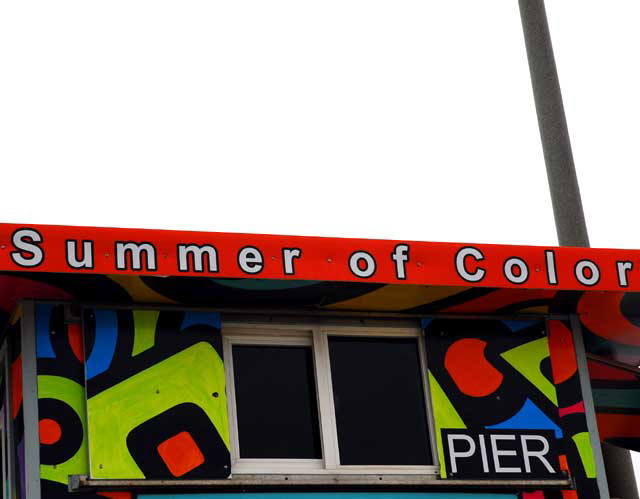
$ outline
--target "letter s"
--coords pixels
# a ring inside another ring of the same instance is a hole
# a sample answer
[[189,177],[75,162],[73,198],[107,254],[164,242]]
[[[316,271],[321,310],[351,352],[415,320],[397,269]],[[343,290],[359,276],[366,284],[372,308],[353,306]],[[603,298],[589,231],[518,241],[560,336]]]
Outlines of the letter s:
[[43,239],[39,232],[33,229],[20,229],[15,231],[12,237],[12,243],[17,251],[11,252],[11,258],[16,264],[22,267],[35,267],[41,264],[44,259],[44,251],[36,243],[41,243]]

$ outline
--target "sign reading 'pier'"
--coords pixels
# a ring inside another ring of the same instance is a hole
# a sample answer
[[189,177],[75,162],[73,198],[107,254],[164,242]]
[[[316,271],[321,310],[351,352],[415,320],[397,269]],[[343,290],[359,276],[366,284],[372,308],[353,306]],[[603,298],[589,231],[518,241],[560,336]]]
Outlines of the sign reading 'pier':
[[442,435],[447,473],[451,478],[470,479],[552,479],[561,477],[558,460],[554,431],[534,430],[483,430],[479,431],[442,429]]

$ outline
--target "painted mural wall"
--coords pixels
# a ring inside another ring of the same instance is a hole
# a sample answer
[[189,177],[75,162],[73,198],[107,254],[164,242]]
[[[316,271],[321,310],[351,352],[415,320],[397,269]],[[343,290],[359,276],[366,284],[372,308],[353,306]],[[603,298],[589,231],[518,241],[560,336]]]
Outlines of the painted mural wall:
[[[230,474],[229,441],[219,314],[213,313],[87,308],[80,322],[66,321],[62,305],[38,304],[35,312],[42,499],[73,497],[83,499],[132,499],[136,495],[129,492],[68,493],[68,475],[84,474],[97,478],[224,478]],[[598,498],[595,473],[576,368],[571,332],[564,322],[486,321],[425,320],[423,324],[426,337],[429,371],[426,375],[431,391],[437,436],[443,428],[536,429],[553,431],[561,450],[561,466],[574,480],[579,490],[523,492],[522,499]],[[422,498],[462,499],[470,494],[423,493],[410,495]],[[476,494],[472,497],[515,497],[508,494]],[[360,494],[339,494],[351,499],[360,499]],[[214,495],[189,496],[203,499]],[[306,494],[312,499],[323,494]],[[140,494],[140,498],[157,496]]]
[[[81,327],[80,323],[66,323],[64,315],[64,307],[60,305],[41,304],[36,306],[35,315],[40,450],[41,497],[45,499],[52,498],[76,497],[68,492],[68,475],[89,474],[89,463],[84,374],[84,356]],[[109,493],[83,494],[83,499],[116,498],[128,499],[132,497],[130,493],[118,496]]]
[[86,387],[91,477],[98,479],[226,478],[231,474],[223,356],[219,314],[214,313],[192,312],[162,312],[151,310],[124,310],[90,309],[85,314],[84,321],[86,361]]
[[595,498],[599,497],[592,451],[588,433],[575,356],[572,335],[568,325],[560,321],[515,321],[427,319],[423,321],[427,348],[430,387],[443,476],[446,475],[441,435],[441,429],[510,430],[536,429],[552,431],[556,437],[560,454],[560,465],[575,481],[578,490],[524,492],[523,498]]
[[[264,279],[227,279],[196,277],[189,278],[175,277],[162,278],[153,276],[34,273],[27,274],[2,272],[0,276],[0,325],[5,328],[19,300],[25,298],[73,301],[79,299],[87,302],[129,305],[137,303],[166,304],[214,308],[227,307],[303,307],[319,310],[337,310],[391,312],[418,314],[462,314],[579,313],[587,353],[618,362],[632,368],[640,366],[640,293],[626,292],[593,292],[559,291],[552,289],[509,289],[377,284],[368,282],[344,283],[321,281],[283,281]],[[640,379],[639,373],[592,361],[589,365],[601,440],[640,452]]]
[[[39,397],[41,480],[43,498],[80,497],[67,492],[68,475],[84,474],[97,478],[215,478],[228,476],[230,471],[225,391],[219,316],[215,314],[93,309],[84,314],[86,351],[81,324],[65,322],[63,306],[43,304],[36,306],[36,343]],[[130,493],[105,492],[80,496],[126,499]]]
[[[597,414],[600,437],[603,441],[640,452],[640,381],[637,371],[621,368],[625,366],[632,368],[640,367],[640,298],[637,294],[623,293],[612,293],[601,297],[597,304],[594,296],[584,296],[580,301],[578,307],[582,319],[584,340],[588,351],[600,360],[590,360],[589,368]],[[618,365],[608,365],[606,361],[612,361]]]

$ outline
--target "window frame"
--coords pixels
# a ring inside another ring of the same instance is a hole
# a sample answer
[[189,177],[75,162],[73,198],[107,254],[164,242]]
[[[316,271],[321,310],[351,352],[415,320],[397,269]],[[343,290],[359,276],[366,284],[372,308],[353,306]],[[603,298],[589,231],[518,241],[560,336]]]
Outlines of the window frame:
[[[440,473],[435,427],[427,373],[427,361],[424,337],[418,325],[399,326],[347,324],[301,323],[272,324],[241,322],[223,323],[222,330],[228,410],[231,463],[231,474],[305,474],[376,475],[429,475],[436,479]],[[422,379],[422,386],[433,465],[341,465],[334,405],[329,352],[329,336],[337,336],[383,338],[416,338]],[[312,350],[320,436],[323,459],[240,459],[232,349],[234,345],[310,346]]]

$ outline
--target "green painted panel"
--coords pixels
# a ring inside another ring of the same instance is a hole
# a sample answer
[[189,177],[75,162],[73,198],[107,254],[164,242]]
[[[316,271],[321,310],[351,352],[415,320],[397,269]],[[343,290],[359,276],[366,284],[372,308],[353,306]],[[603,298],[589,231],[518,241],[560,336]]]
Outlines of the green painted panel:
[[[228,449],[229,440],[224,368],[223,362],[213,346],[205,342],[199,342],[102,392],[89,399],[88,405],[91,463],[91,477],[96,478],[129,479],[144,478],[143,474],[127,449],[126,437],[133,429],[149,419],[181,403],[193,403],[203,409],[215,426]],[[211,397],[215,391],[220,396]]]
[[541,362],[550,355],[547,336],[539,339],[529,342],[507,351],[500,355],[508,362],[549,399],[554,405],[558,405],[556,390],[554,385],[543,374],[540,369]]
[[437,381],[430,371],[428,373],[430,390],[435,423],[435,430],[442,478],[446,478],[446,468],[444,460],[444,453],[441,432],[441,428],[456,429],[463,429],[467,427]]
[[135,356],[147,350],[153,346],[155,342],[155,336],[156,326],[159,315],[159,311],[153,310],[133,310],[134,324],[134,342],[132,350],[132,356]]
[[587,478],[596,478],[596,467],[592,449],[588,432],[583,432],[571,436],[578,450]]

